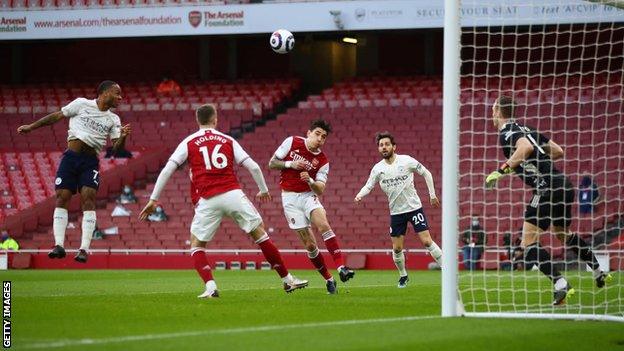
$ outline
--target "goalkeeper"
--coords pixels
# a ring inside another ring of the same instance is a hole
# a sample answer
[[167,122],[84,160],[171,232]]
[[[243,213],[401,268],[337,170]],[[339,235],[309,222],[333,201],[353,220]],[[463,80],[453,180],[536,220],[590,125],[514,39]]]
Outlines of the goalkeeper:
[[602,271],[595,256],[586,242],[576,234],[569,232],[574,198],[574,188],[566,176],[554,167],[553,161],[563,157],[563,150],[559,145],[535,130],[517,123],[514,119],[514,100],[507,96],[499,96],[492,109],[493,124],[499,129],[499,138],[506,160],[499,169],[489,174],[486,179],[486,188],[493,188],[498,180],[510,173],[515,173],[529,186],[533,188],[533,196],[525,211],[525,220],[523,225],[521,246],[525,249],[525,263],[536,263],[543,274],[550,278],[554,285],[554,305],[564,304],[566,299],[574,294],[574,290],[552,263],[549,252],[539,246],[539,235],[552,226],[552,232],[581,258],[592,270],[597,287],[601,288],[608,282],[612,280],[612,276]]

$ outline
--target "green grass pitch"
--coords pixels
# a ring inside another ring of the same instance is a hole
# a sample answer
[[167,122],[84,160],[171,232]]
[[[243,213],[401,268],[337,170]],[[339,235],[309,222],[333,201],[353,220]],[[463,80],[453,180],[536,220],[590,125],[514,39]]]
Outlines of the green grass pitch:
[[[3,280],[12,280],[12,349],[23,350],[433,350],[613,350],[624,350],[624,323],[585,321],[464,318],[440,318],[440,272],[410,272],[410,287],[403,289],[396,288],[397,273],[393,271],[358,271],[354,280],[339,286],[339,295],[326,295],[323,281],[315,271],[294,271],[298,277],[311,280],[310,287],[286,295],[274,271],[217,271],[215,275],[222,296],[217,299],[197,299],[203,288],[194,271],[100,271],[68,271],[40,270],[36,271],[6,271],[2,273]],[[462,274],[461,283],[467,282],[469,276]],[[616,295],[621,288],[613,287]],[[621,282],[621,273],[615,278]]]

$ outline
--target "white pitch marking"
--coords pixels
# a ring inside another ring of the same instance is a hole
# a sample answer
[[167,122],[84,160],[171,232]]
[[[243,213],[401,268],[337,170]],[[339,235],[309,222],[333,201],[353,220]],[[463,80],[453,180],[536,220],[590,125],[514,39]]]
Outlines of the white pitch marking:
[[260,332],[281,331],[285,329],[316,328],[365,324],[388,323],[443,318],[439,316],[407,316],[400,317],[336,321],[278,325],[274,325],[254,327],[247,327],[224,329],[196,331],[173,333],[134,335],[129,336],[94,339],[59,340],[54,342],[36,343],[24,345],[24,349],[44,349],[65,347],[72,346],[99,345],[137,341],[156,340],[198,336],[249,333]]

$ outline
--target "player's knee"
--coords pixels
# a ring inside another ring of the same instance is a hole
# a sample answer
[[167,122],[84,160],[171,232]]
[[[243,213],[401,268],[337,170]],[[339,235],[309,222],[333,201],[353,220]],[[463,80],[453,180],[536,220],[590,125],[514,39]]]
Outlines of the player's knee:
[[430,236],[426,235],[428,236],[422,237],[421,238],[421,242],[424,246],[429,247],[433,242]]
[[56,207],[64,208],[66,209],[68,205],[71,198],[71,192],[69,196],[61,191],[57,191],[55,196],[56,198]]
[[396,254],[398,254],[402,252],[403,251],[403,247],[401,246],[394,246],[393,248],[393,252]]
[[89,199],[83,199],[82,202],[81,206],[83,211],[92,211],[96,210],[95,200]]
[[305,243],[305,247],[308,252],[312,252],[316,250],[317,249],[317,245],[313,242],[311,241],[309,241]]

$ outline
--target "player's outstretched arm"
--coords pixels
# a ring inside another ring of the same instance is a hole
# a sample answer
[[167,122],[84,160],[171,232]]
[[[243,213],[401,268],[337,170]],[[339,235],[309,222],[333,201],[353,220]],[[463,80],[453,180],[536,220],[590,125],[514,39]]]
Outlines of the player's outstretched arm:
[[20,134],[25,134],[30,132],[42,126],[51,125],[61,120],[64,116],[61,111],[57,111],[46,116],[36,121],[31,124],[25,125],[18,127],[17,132]]
[[139,220],[145,220],[150,214],[154,212],[159,198],[163,190],[171,176],[174,173],[178,166],[178,164],[170,160],[169,160],[158,176],[154,189],[147,204],[141,212],[139,216]]
[[377,173],[373,170],[371,170],[369,177],[366,183],[361,189],[355,197],[354,200],[355,203],[358,203],[373,190],[375,185],[378,181],[377,177]]

